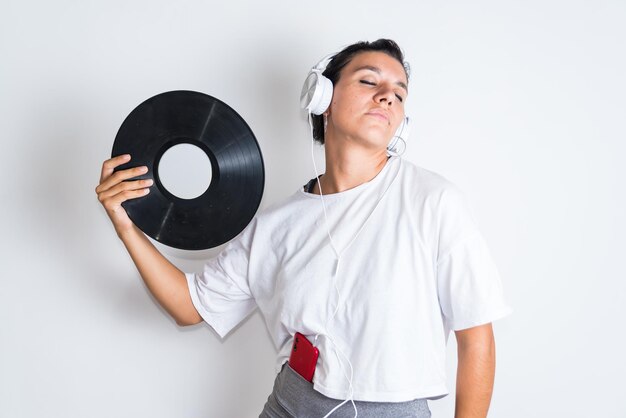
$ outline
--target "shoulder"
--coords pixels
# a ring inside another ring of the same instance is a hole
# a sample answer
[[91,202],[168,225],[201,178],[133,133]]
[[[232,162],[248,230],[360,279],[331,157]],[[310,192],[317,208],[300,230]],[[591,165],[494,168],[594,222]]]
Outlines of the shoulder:
[[297,221],[298,218],[306,215],[306,204],[311,200],[298,191],[290,195],[277,201],[273,202],[267,206],[259,210],[254,217],[255,222],[258,228],[266,229],[267,228],[274,230],[281,227],[288,227]]
[[277,216],[288,213],[292,212],[304,203],[308,199],[305,199],[302,193],[298,189],[298,191],[288,196],[271,203],[258,212],[258,216],[264,218],[270,219]]
[[431,170],[418,166],[411,162],[404,161],[403,186],[403,200],[406,205],[410,206],[418,213],[439,233],[460,234],[462,230],[467,231],[474,229],[476,224],[474,213],[467,195],[458,185],[441,174]]
[[442,200],[462,198],[463,192],[456,184],[441,174],[417,165],[409,160],[403,160],[403,179],[408,188],[417,194],[421,197],[434,203],[443,203]]

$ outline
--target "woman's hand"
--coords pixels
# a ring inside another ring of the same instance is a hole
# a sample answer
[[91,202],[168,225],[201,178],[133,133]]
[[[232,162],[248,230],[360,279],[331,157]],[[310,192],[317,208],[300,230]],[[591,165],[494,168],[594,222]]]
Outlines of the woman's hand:
[[145,180],[123,181],[146,173],[148,169],[144,166],[118,171],[114,173],[114,169],[119,166],[130,161],[131,156],[126,154],[104,161],[102,168],[100,182],[95,190],[98,196],[98,199],[104,207],[113,224],[118,236],[120,236],[133,228],[133,224],[122,205],[124,201],[144,196],[149,193],[149,186],[153,185],[153,180],[149,179]]

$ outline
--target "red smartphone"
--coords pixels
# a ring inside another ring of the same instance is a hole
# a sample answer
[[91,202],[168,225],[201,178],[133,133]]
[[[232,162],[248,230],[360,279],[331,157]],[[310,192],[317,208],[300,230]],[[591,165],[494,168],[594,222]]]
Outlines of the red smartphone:
[[294,338],[291,354],[289,360],[289,365],[297,372],[308,381],[311,382],[314,374],[317,361],[319,355],[319,351],[305,336],[298,332],[296,332]]

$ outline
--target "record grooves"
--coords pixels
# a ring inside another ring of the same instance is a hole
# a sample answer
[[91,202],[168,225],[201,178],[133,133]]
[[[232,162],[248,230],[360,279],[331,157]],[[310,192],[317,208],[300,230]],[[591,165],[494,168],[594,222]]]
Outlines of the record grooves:
[[[134,224],[152,238],[168,246],[188,250],[198,250],[216,247],[232,239],[246,227],[258,209],[264,189],[264,166],[260,147],[251,129],[240,115],[223,102],[209,95],[192,91],[170,91],[155,96],[143,102],[132,111],[123,122],[114,141],[112,157],[128,153],[133,157],[129,163],[117,167],[116,171],[143,165],[148,166],[148,173],[130,180],[153,179],[154,183],[148,195],[122,203]],[[158,165],[163,154],[170,148],[181,143],[188,143],[199,147],[206,153],[211,163],[212,177],[208,189],[200,196],[194,199],[182,199],[170,193],[162,184],[157,174]]]

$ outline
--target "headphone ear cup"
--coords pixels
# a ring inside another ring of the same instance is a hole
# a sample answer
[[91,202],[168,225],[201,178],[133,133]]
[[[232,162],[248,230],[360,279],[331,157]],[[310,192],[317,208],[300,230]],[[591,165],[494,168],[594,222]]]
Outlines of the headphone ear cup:
[[327,109],[331,102],[333,91],[333,86],[331,80],[322,75],[318,69],[313,69],[306,78],[301,92],[300,99],[301,107],[311,113],[317,115],[323,114]]

